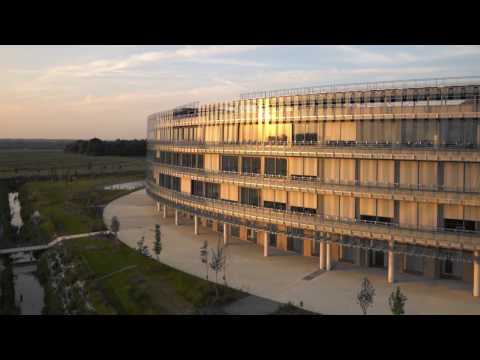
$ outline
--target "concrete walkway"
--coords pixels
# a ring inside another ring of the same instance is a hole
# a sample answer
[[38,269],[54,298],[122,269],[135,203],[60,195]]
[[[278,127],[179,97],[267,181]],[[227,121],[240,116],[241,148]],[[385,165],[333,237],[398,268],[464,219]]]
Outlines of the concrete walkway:
[[62,236],[58,237],[46,244],[22,247],[18,247],[5,249],[0,249],[0,255],[5,254],[10,254],[24,252],[28,252],[41,250],[45,250],[63,241],[64,240],[73,239],[92,236],[103,234],[109,234],[111,231],[100,231],[98,232],[94,232],[79,234]]
[[[374,306],[369,310],[369,314],[391,314],[388,305],[388,297],[395,287],[387,283],[385,270],[350,266],[342,263],[335,264],[333,271],[317,273],[310,277],[306,276],[318,271],[318,258],[299,256],[271,249],[272,256],[265,258],[261,248],[247,241],[231,240],[227,248],[227,280],[229,285],[255,295],[283,303],[291,302],[297,305],[302,301],[305,309],[324,314],[361,314],[361,310],[355,299],[363,277],[367,276],[374,286],[376,291]],[[200,248],[206,239],[212,248],[220,239],[220,235],[200,226],[200,235],[193,235],[193,221],[180,216],[180,226],[174,226],[173,209],[169,213],[167,220],[154,210],[154,202],[146,195],[145,190],[140,190],[113,201],[104,209],[104,221],[108,226],[113,216],[118,216],[120,223],[119,240],[135,249],[141,237],[145,235],[145,243],[153,249],[154,229],[156,223],[161,225],[163,248],[160,259],[163,263],[199,277],[205,278],[205,268],[200,259]],[[471,286],[457,281],[441,280],[429,280],[411,275],[402,274],[398,284],[408,299],[405,309],[407,314],[480,314],[480,300],[471,296]],[[244,313],[252,313],[243,308]]]

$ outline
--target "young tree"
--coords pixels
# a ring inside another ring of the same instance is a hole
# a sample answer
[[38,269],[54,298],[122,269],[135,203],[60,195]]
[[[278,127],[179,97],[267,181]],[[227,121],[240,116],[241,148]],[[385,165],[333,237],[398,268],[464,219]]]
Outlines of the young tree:
[[145,238],[143,235],[142,237],[137,243],[137,249],[141,254],[145,256],[149,256],[149,252],[148,248],[145,244]]
[[205,264],[206,270],[206,279],[208,282],[208,271],[209,267],[208,256],[208,243],[205,239],[204,243],[200,249],[200,258],[202,263]]
[[389,306],[393,315],[402,315],[405,313],[404,308],[405,304],[407,300],[407,297],[401,292],[400,287],[397,287],[395,291],[392,292],[389,298]]
[[367,278],[363,278],[362,285],[360,290],[358,294],[357,295],[357,301],[362,309],[363,314],[367,316],[367,311],[368,307],[372,306],[375,294],[375,290],[373,286]]
[[155,238],[154,251],[158,260],[159,260],[159,256],[162,250],[161,237],[161,233],[160,226],[161,225],[157,224],[155,226]]
[[115,216],[113,216],[111,220],[110,230],[115,234],[115,239],[118,240],[118,238],[117,236],[120,229],[120,223],[117,217]]
[[220,244],[218,243],[216,251],[212,249],[211,254],[210,267],[215,273],[215,288],[216,298],[217,300],[219,295],[218,286],[218,275],[222,270],[224,267],[224,260],[225,260],[224,256],[223,247],[220,247]]

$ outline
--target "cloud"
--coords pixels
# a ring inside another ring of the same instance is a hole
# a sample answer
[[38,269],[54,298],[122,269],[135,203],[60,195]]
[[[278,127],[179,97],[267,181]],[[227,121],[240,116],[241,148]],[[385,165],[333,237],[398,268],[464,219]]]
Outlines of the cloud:
[[110,74],[116,74],[124,72],[129,69],[136,68],[151,63],[156,63],[164,61],[183,61],[221,63],[227,63],[238,65],[251,65],[255,62],[249,62],[232,59],[218,59],[214,57],[236,54],[255,50],[261,46],[231,46],[189,46],[173,50],[155,51],[136,54],[124,58],[116,59],[102,59],[76,65],[67,65],[59,66],[48,69],[44,75],[38,80],[45,81],[65,76],[76,77],[95,77]]
[[450,45],[442,46],[426,45],[415,46],[411,48],[414,52],[399,51],[391,53],[385,52],[384,49],[389,47],[384,47],[382,53],[376,52],[362,46],[351,46],[341,45],[334,48],[345,54],[351,56],[346,58],[347,62],[367,64],[365,63],[372,63],[390,65],[399,65],[417,62],[424,62],[444,60],[457,57],[463,57],[475,55],[480,55],[480,46],[476,45]]
[[363,47],[357,47],[351,46],[341,45],[336,47],[336,49],[352,56],[347,58],[348,61],[360,63],[373,63],[396,64],[408,62],[412,62],[418,60],[418,57],[410,53],[404,52],[396,52],[392,54],[388,54],[375,52],[367,49]]

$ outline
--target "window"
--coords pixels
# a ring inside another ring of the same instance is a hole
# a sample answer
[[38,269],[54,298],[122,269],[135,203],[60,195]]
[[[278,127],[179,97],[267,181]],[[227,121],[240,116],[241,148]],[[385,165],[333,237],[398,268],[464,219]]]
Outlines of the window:
[[192,194],[192,195],[199,196],[204,196],[204,182],[196,180],[192,180],[191,190]]
[[232,236],[239,238],[240,236],[240,227],[238,226],[231,225],[230,230],[231,237]]
[[304,241],[303,239],[304,233],[303,229],[295,228],[288,228],[287,231],[289,235],[287,238],[287,250],[295,252],[301,254],[303,254],[303,247]]
[[181,191],[180,184],[180,178],[178,177],[172,177],[172,189],[176,191]]
[[441,277],[453,279],[461,279],[463,275],[463,262],[453,261],[449,259],[446,259],[441,261]]
[[252,173],[259,174],[261,166],[260,165],[260,158],[258,157],[242,157],[242,172],[245,173]]
[[475,221],[466,220],[454,219],[449,219],[445,218],[444,221],[444,228],[448,230],[461,231],[474,231],[476,230]]
[[183,153],[182,155],[181,153],[181,163],[183,167],[192,167],[193,163],[192,158],[193,158],[192,154],[187,153]]
[[236,156],[222,156],[221,159],[221,167],[222,171],[238,172],[238,157]]
[[219,184],[211,183],[205,183],[205,197],[215,199],[219,199],[219,188],[220,188]]
[[342,245],[341,250],[341,260],[345,262],[353,263],[354,261],[354,248],[353,248],[349,246]]
[[309,214],[316,214],[316,209],[300,207],[295,206],[291,206],[290,209],[293,212],[297,212]]
[[200,169],[204,169],[204,155],[202,154],[197,154],[197,156],[196,167]]
[[159,185],[164,188],[171,189],[176,191],[180,191],[180,178],[164,174],[160,174],[159,179]]
[[244,204],[256,206],[259,206],[260,199],[259,190],[260,189],[246,188],[241,188],[241,203]]
[[265,174],[267,175],[280,176],[286,176],[287,174],[287,160],[283,158],[265,158]]
[[257,238],[257,232],[255,230],[251,229],[247,229],[247,239],[251,241],[256,242]]
[[366,215],[360,215],[360,220],[364,222],[370,223],[377,222],[389,224],[389,223],[393,223],[393,219],[392,218],[376,216]]
[[268,201],[264,201],[264,207],[267,208],[275,209],[280,210],[286,210],[286,205],[287,204],[283,203]]
[[268,234],[269,246],[276,247],[277,245],[277,234],[275,233],[269,232]]
[[173,165],[177,166],[181,166],[181,157],[180,159],[181,154],[179,153],[173,153],[172,164]]

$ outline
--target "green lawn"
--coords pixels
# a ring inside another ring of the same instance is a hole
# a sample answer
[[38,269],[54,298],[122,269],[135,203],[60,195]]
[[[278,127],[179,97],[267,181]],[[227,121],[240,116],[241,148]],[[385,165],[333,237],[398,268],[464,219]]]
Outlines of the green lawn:
[[[21,232],[21,242],[44,243],[59,235],[84,233],[92,231],[98,231],[106,229],[101,214],[97,209],[97,205],[104,205],[116,198],[130,192],[126,190],[104,190],[103,186],[138,180],[142,180],[142,176],[118,176],[111,175],[91,179],[81,178],[70,182],[60,181],[32,181],[20,186],[20,200],[22,207],[22,217],[25,224]],[[37,226],[29,219],[36,210],[40,211],[41,221]]]
[[[63,245],[70,261],[81,265],[78,270],[86,281],[88,296],[98,314],[191,314],[212,301],[214,292],[213,284],[170,267],[143,255],[120,242],[106,237],[96,237],[71,240],[66,241]],[[228,303],[246,295],[242,292],[221,286],[222,296],[219,303]],[[101,277],[130,266],[136,267],[112,275],[103,279]]]
[[146,166],[145,158],[131,157],[107,156],[89,156],[78,154],[63,153],[63,151],[48,150],[42,151],[36,150],[0,150],[0,178],[8,178],[16,176],[49,176],[54,172],[58,175],[63,175],[67,173],[71,175],[100,174],[126,172],[143,172]]

